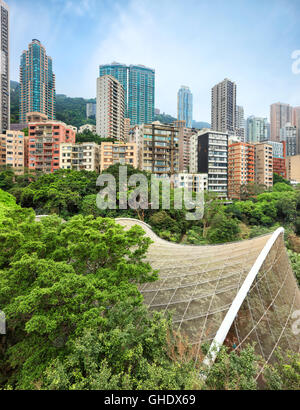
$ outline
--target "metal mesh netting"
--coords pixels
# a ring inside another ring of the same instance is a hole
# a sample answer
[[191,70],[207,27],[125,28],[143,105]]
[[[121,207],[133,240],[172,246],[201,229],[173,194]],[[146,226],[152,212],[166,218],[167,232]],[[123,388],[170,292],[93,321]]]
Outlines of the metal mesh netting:
[[[262,250],[272,235],[267,235],[249,240],[216,246],[199,246],[174,244],[161,239],[155,235],[149,226],[137,220],[124,218],[115,220],[127,228],[137,224],[141,226],[154,243],[149,248],[147,259],[153,269],[158,269],[160,279],[153,283],[146,283],[140,290],[149,309],[164,312],[172,311],[174,328],[180,330],[194,346],[195,351],[199,351],[202,344],[213,340],[241,286]],[[275,242],[267,256],[252,286],[237,315],[225,341],[226,345],[239,347],[255,340],[258,353],[268,360],[277,345],[294,350],[299,350],[299,338],[292,334],[290,317],[293,311],[300,308],[300,293],[292,270],[281,234]]]
[[256,352],[263,356],[266,361],[272,361],[274,351],[279,346],[285,350],[300,351],[299,335],[295,335],[292,331],[292,321],[291,316],[295,310],[300,310],[300,294],[296,280],[292,270],[284,243],[283,234],[281,234],[275,242],[267,256],[248,294],[243,303],[227,337],[226,344],[236,343],[238,348],[249,342],[256,342]]

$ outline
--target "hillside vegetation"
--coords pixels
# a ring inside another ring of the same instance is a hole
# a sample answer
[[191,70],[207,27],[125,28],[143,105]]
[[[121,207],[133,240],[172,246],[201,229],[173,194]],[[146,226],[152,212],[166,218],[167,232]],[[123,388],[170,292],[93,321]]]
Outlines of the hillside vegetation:
[[[5,217],[0,225],[0,307],[5,312],[7,335],[0,335],[0,389],[65,390],[167,390],[221,389],[240,390],[259,388],[256,376],[264,363],[262,358],[256,355],[252,345],[240,351],[222,348],[211,371],[201,363],[209,346],[203,345],[195,363],[195,351],[181,334],[173,330],[171,317],[165,317],[160,313],[150,313],[144,305],[142,296],[138,289],[143,284],[157,280],[158,275],[144,259],[151,241],[146,237],[141,227],[136,226],[126,231],[111,218],[95,215],[96,174],[87,172],[61,171],[54,174],[39,176],[29,175],[16,179],[10,170],[0,172],[0,184],[14,193],[23,206],[40,208],[52,214],[37,222],[32,208],[16,209],[13,196],[0,190],[0,201],[5,209]],[[263,379],[265,389],[300,389],[299,354],[278,351],[278,362],[264,368]],[[188,229],[179,222],[183,215],[171,210],[157,220],[161,224]],[[154,211],[153,216],[159,215],[163,211]],[[278,189],[274,192],[291,192]],[[67,218],[63,223],[61,215]],[[137,171],[129,168],[129,173]]]

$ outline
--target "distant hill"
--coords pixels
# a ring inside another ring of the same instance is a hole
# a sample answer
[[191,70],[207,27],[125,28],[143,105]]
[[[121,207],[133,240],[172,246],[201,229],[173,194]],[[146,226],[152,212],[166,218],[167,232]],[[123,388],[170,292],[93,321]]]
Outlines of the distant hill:
[[164,113],[162,114],[158,114],[154,116],[154,121],[159,121],[163,124],[170,124],[178,120],[170,115]]
[[[96,99],[72,98],[62,94],[56,94],[56,119],[64,122],[69,125],[72,125],[78,128],[82,125],[89,123],[95,125],[96,123],[96,119],[92,117],[86,120],[86,104],[89,102],[96,102]],[[20,83],[13,81],[10,82],[11,90],[11,123],[19,123],[19,101]],[[164,124],[170,124],[177,120],[176,118],[170,115],[163,113],[164,114],[155,115],[154,120],[159,121]],[[199,122],[193,121],[193,127],[198,129],[205,128],[210,128],[210,124],[203,122]]]
[[96,123],[95,118],[86,119],[86,104],[89,102],[96,102],[96,99],[72,98],[62,94],[57,94],[56,99],[56,119],[64,122],[67,124],[72,125],[79,128],[81,125],[88,124],[86,123],[95,125]]
[[[170,124],[177,120],[178,119],[173,117],[173,116],[163,113],[164,114],[155,115],[154,119],[155,121],[159,121],[164,124]],[[211,126],[209,123],[205,122],[199,122],[193,121],[192,125],[194,129],[195,128],[199,129],[206,128],[210,128]]]
[[[62,94],[56,94],[56,119],[57,119],[71,125],[78,127],[87,123],[95,125],[96,121],[95,118],[86,119],[86,104],[89,102],[95,102],[95,99],[73,98],[67,96]],[[11,89],[10,93],[11,97],[11,123],[19,123],[19,103],[20,83],[11,80],[10,85]]]
[[212,125],[206,122],[199,122],[193,121],[192,125],[194,129],[195,128],[199,129],[206,128],[210,128],[211,126]]

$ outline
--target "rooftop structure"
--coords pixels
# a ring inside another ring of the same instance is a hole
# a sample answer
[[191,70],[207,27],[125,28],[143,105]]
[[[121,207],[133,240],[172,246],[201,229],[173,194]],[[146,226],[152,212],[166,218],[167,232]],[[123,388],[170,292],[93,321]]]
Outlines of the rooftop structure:
[[274,360],[274,352],[278,346],[285,350],[299,351],[299,337],[293,333],[293,312],[300,309],[300,292],[290,264],[284,242],[283,227],[273,233],[249,240],[221,245],[204,246],[184,245],[170,243],[156,236],[148,224],[133,219],[123,218],[115,220],[127,229],[135,225],[140,225],[153,242],[148,251],[147,260],[153,268],[159,270],[159,281],[147,283],[140,288],[145,303],[151,311],[173,312],[173,327],[188,338],[193,347],[195,360],[203,360],[201,345],[205,342],[218,349],[222,344],[238,349],[250,343],[255,342],[256,353],[260,355],[268,362]]

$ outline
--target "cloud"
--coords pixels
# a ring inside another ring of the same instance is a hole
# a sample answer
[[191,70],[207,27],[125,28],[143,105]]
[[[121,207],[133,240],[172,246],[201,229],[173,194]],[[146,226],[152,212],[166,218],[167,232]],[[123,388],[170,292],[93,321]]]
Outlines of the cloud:
[[68,0],[66,1],[62,1],[63,7],[62,13],[65,14],[72,13],[78,16],[83,16],[87,14],[90,16],[94,16],[93,15],[92,11],[95,6],[95,0]]
[[148,1],[130,0],[125,8],[123,3],[115,4],[113,20],[106,28],[105,36],[99,35],[100,40],[91,57],[85,72],[85,83],[95,88],[95,78],[98,74],[98,68],[100,64],[110,63],[114,61],[127,64],[142,64],[156,69],[156,101],[162,109],[176,114],[177,91],[182,83],[189,83],[188,75],[191,71],[189,55],[189,51],[184,44],[184,40],[176,37],[176,32],[180,31],[178,15],[172,15],[169,10],[169,3],[162,1],[159,6],[151,7]]
[[88,16],[89,18],[94,16],[93,10],[95,9],[96,5],[96,0],[52,0],[56,8],[55,14],[59,14],[61,17],[68,18],[70,22],[73,16],[79,17],[84,17]]
[[152,0],[9,0],[11,7],[11,40],[13,79],[17,78],[20,53],[34,37],[40,39],[53,59],[58,91],[73,96],[93,97],[96,93],[96,78],[99,73],[99,65],[116,61],[128,64],[142,64],[156,69],[156,108],[176,116],[177,91],[182,84],[189,86],[194,96],[194,119],[210,121],[211,86],[227,77],[238,84],[238,103],[244,106],[245,113],[260,116],[268,116],[270,103],[279,100],[299,105],[300,76],[292,75],[290,55],[292,51],[299,48],[299,25],[300,9],[298,0],[275,0],[271,10],[269,0],[251,1],[231,0],[231,8],[222,0]]

